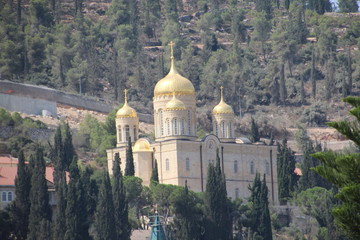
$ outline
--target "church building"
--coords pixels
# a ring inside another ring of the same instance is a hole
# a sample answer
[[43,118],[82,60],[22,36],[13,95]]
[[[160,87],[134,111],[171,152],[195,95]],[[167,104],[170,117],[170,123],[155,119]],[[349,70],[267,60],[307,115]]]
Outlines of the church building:
[[196,112],[196,94],[195,89],[191,81],[182,76],[177,72],[174,61],[172,43],[171,44],[171,65],[169,73],[162,79],[158,81],[155,87],[153,101],[154,110],[155,140],[151,141],[146,138],[138,138],[139,124],[139,119],[135,110],[129,106],[125,90],[125,104],[116,112],[117,148],[107,150],[108,171],[111,175],[115,153],[119,153],[121,160],[121,169],[125,170],[126,149],[129,136],[131,137],[135,170],[135,176],[140,177],[145,185],[149,185],[152,171],[156,160],[158,165],[159,183],[185,186],[186,181],[189,188],[194,191],[201,192],[205,191],[208,165],[215,164],[217,151],[218,149],[222,170],[225,174],[228,197],[234,198],[246,198],[250,196],[248,186],[252,184],[256,173],[265,174],[269,193],[269,201],[274,204],[278,204],[278,191],[276,157],[276,147],[256,144],[246,144],[235,137],[234,121],[235,117],[233,108],[224,101],[222,86],[221,90],[220,102],[213,108],[212,115],[213,133],[201,139],[197,139]]

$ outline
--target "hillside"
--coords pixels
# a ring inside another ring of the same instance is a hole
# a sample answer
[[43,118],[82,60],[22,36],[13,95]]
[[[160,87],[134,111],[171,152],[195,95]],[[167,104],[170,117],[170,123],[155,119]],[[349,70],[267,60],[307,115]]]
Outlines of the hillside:
[[149,1],[55,1],[55,6],[41,0],[37,6],[30,1],[21,1],[21,16],[16,1],[2,4],[0,15],[10,17],[2,19],[0,48],[4,49],[0,55],[0,77],[13,81],[43,85],[65,91],[98,97],[117,104],[123,101],[123,88],[130,88],[129,94],[130,100],[138,112],[152,113],[152,91],[156,82],[166,74],[168,67],[168,41],[176,41],[175,54],[177,67],[182,74],[191,80],[197,90],[198,122],[206,132],[211,131],[209,113],[218,100],[218,87],[224,85],[226,101],[231,103],[238,117],[239,132],[243,135],[249,134],[249,121],[251,116],[256,118],[262,137],[269,138],[271,133],[280,139],[283,129],[295,128],[298,123],[311,127],[324,126],[324,122],[344,118],[348,109],[340,100],[343,96],[359,94],[360,66],[360,57],[358,44],[360,24],[360,13],[331,13],[331,7],[315,8],[308,4],[306,9],[296,0],[288,7],[285,1],[278,1],[279,5],[261,5],[259,1]]

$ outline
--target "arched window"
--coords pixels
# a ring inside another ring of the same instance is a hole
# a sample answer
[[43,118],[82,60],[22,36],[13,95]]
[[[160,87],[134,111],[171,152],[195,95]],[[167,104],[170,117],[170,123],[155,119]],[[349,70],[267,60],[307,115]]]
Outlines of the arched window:
[[9,202],[13,200],[12,192],[8,192],[8,199],[7,199]]
[[181,135],[184,135],[185,133],[185,120],[186,119],[182,118],[181,123]]
[[268,161],[266,161],[265,166],[265,172],[266,174],[270,174],[270,165]]
[[234,173],[238,173],[238,162],[236,159],[234,162]]
[[186,170],[189,171],[190,171],[190,162],[189,158],[186,158]]
[[160,116],[159,118],[161,131],[161,136],[165,135],[164,134],[163,118],[163,113],[161,109],[159,112]]
[[136,141],[137,139],[137,130],[135,125],[133,130],[134,132],[134,140],[132,141]]
[[218,125],[216,121],[214,124],[215,128],[215,135],[219,137],[218,129]]
[[166,159],[165,163],[166,167],[165,165],[166,171],[168,171],[170,170],[170,164],[169,159]]
[[118,142],[122,142],[122,130],[120,124],[118,127]]
[[7,193],[6,192],[2,192],[2,202],[6,202],[7,200]]
[[228,137],[230,138],[234,137],[232,135],[232,125],[231,120],[228,125]]
[[224,138],[225,138],[225,124],[223,120],[221,123],[221,137]]
[[130,130],[129,125],[126,125],[125,128],[125,138],[127,139],[125,139],[127,142],[130,136]]
[[255,162],[251,161],[250,166],[250,173],[253,174],[255,173],[255,168],[254,163]]
[[191,117],[190,110],[188,110],[188,132],[190,136],[191,134]]
[[178,135],[178,131],[177,120],[175,117],[173,120],[173,128],[174,134],[172,135]]
[[167,131],[167,136],[171,135],[170,134],[170,120],[168,119],[166,119]]
[[235,191],[235,198],[239,198],[239,188],[236,188]]

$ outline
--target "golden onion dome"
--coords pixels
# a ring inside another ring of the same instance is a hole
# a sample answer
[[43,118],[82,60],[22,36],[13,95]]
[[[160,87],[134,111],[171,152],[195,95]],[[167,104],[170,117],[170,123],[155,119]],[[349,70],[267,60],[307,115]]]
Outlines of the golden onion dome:
[[184,77],[179,74],[176,69],[174,63],[173,50],[172,46],[173,48],[174,43],[171,41],[169,45],[170,45],[171,49],[171,65],[169,73],[162,79],[159,81],[157,83],[154,90],[154,96],[168,95],[172,94],[174,90],[176,94],[181,95],[194,95],[195,93],[195,89],[191,81]]
[[212,112],[214,114],[234,114],[232,107],[226,103],[225,102],[223,99],[223,88],[222,86],[220,87],[221,91],[221,99],[218,105],[215,106]]
[[116,114],[116,118],[135,118],[137,117],[137,113],[136,112],[133,108],[128,105],[127,98],[127,91],[126,89],[124,90],[125,96],[125,102],[122,108],[119,109]]
[[153,151],[151,147],[149,142],[145,139],[140,139],[138,140],[137,140],[133,147],[133,152],[151,152]]
[[173,91],[173,97],[166,105],[165,110],[185,110],[186,108],[185,104],[180,100],[176,98],[175,91]]

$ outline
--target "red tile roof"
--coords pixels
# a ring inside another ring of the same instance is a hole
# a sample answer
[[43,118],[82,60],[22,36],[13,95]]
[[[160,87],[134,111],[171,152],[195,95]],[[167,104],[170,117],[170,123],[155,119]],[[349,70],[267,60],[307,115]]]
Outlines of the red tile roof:
[[10,155],[1,154],[0,157],[0,166],[8,165],[11,166],[17,166],[18,162],[18,159],[13,157]]
[[[5,166],[7,167],[0,167],[0,186],[5,186],[3,185],[10,186],[15,186],[15,178],[17,174],[17,166],[15,167],[11,167]],[[46,180],[52,183],[53,183],[53,174],[54,170],[53,167],[46,167]],[[67,183],[69,180],[69,175],[70,174],[66,173],[66,177]]]

